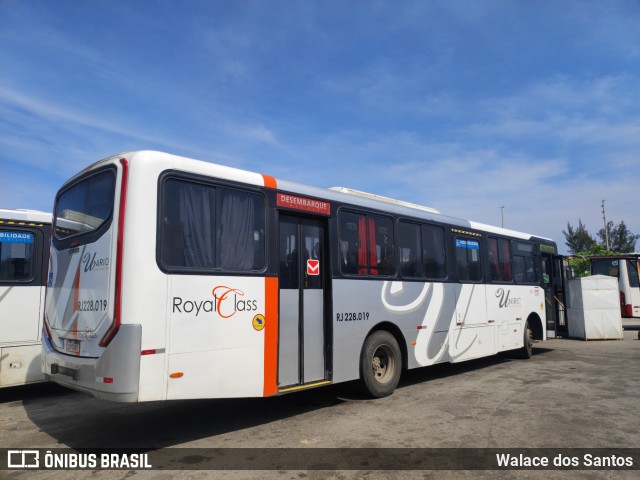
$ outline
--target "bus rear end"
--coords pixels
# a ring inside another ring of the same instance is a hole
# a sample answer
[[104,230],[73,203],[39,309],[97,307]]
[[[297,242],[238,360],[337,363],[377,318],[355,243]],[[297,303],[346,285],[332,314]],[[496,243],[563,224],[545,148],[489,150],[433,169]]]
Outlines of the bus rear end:
[[621,293],[621,300],[622,316],[629,318],[640,318],[640,277],[638,271],[638,258],[628,258],[620,263],[626,263],[626,268],[621,268],[619,281]]
[[116,157],[99,162],[68,181],[57,194],[54,209],[54,223],[50,259],[43,342],[43,371],[52,380],[65,386],[92,394],[99,398],[120,401],[137,401],[138,393],[141,326],[121,324],[120,308],[122,283],[121,278],[128,165],[127,159]]
[[600,258],[591,260],[591,273],[594,275],[598,274],[616,277],[618,279],[620,296],[621,316],[624,318],[640,318],[640,281],[638,272],[640,263],[635,255],[628,255],[624,258],[619,258],[615,257],[607,258]]

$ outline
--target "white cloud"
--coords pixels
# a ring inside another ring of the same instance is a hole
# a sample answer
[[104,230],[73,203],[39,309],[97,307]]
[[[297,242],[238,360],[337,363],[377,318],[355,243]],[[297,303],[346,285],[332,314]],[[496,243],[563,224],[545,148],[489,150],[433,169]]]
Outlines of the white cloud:
[[[136,149],[160,148],[192,155],[203,155],[229,157],[225,154],[220,154],[214,149],[204,149],[193,144],[176,141],[159,130],[151,134],[133,125],[126,115],[126,109],[119,116],[110,118],[96,113],[89,114],[65,107],[53,102],[39,99],[32,95],[0,85],[0,108],[7,112],[18,109],[20,111],[39,118],[42,123],[47,125],[47,129],[54,129],[64,132],[63,138],[55,142],[73,143],[79,144],[89,142],[95,146],[106,143],[111,146],[107,149],[108,154],[115,154],[114,148],[121,152],[129,145]],[[37,142],[37,135],[32,135],[31,139],[23,140],[23,148],[29,149],[34,147]],[[13,138],[8,138],[6,131],[0,138],[1,142],[18,146],[21,142]],[[268,137],[267,132],[252,131],[247,135],[255,137],[261,135],[263,139]],[[26,118],[21,118],[22,123],[38,123]],[[28,129],[35,131],[35,127],[31,124]],[[88,158],[95,158],[96,152]]]
[[[5,169],[2,174],[2,188],[0,188],[0,204],[1,208],[10,209],[31,209],[51,212],[53,207],[53,201],[56,191],[62,184],[64,180],[56,173],[32,171],[17,174],[9,172]],[[58,180],[52,181],[52,177]]]
[[[287,2],[197,5],[191,11],[171,2],[161,2],[152,10],[131,2],[105,6],[98,16],[89,6],[30,6],[27,1],[5,9],[11,20],[0,32],[6,52],[0,60],[4,78],[0,86],[0,158],[3,164],[28,168],[35,177],[47,171],[56,183],[96,159],[125,149],[154,148],[259,171],[319,186],[342,185],[436,207],[446,213],[491,224],[499,223],[499,206],[504,205],[506,226],[561,239],[561,229],[581,218],[594,234],[600,225],[599,206],[603,197],[614,221],[625,220],[631,230],[640,233],[635,204],[639,178],[640,116],[640,84],[637,79],[638,9],[632,2],[603,7],[596,3],[572,2],[569,7],[546,2],[532,7],[504,1],[470,2],[408,2],[401,7],[384,2],[342,5]],[[5,189],[0,200],[19,207],[39,190],[50,196],[53,187],[30,190],[27,173],[20,177],[2,177],[17,184]],[[68,20],[86,20],[79,28],[67,29]],[[109,25],[130,33],[125,39]]]
[[483,121],[473,124],[471,131],[478,135],[495,135],[520,139],[529,137],[544,137],[549,141],[560,140],[593,144],[607,142],[634,144],[640,143],[640,121],[636,120],[640,111],[635,95],[640,92],[636,79],[625,76],[614,77],[606,76],[587,80],[562,78],[539,81],[523,88],[515,94],[482,100],[477,109]]

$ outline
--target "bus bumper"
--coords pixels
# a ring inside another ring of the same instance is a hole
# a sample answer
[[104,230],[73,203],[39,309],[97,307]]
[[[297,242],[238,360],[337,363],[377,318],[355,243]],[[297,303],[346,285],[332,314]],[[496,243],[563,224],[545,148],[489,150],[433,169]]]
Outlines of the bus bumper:
[[141,325],[120,325],[119,331],[99,358],[87,358],[64,354],[56,351],[47,336],[43,334],[42,353],[42,371],[50,380],[66,387],[90,394],[100,399],[121,402],[136,402],[138,398],[140,367],[141,337]]

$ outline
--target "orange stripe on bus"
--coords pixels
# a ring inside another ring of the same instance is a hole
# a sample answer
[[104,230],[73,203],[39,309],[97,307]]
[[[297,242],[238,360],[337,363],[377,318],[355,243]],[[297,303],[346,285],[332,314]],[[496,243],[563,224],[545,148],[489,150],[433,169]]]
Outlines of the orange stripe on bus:
[[[73,295],[73,309],[74,313],[78,311],[79,307],[79,301],[80,279],[80,264],[78,265],[76,273],[74,280]],[[72,338],[74,339],[78,339],[77,333],[78,317],[76,316],[71,326]],[[76,355],[80,355],[78,351]]]
[[78,311],[79,304],[79,300],[80,278],[80,264],[78,264],[78,266],[75,277],[74,282],[74,302],[73,306],[74,312]]
[[271,176],[263,174],[262,175],[264,182],[264,186],[268,188],[276,189],[277,187],[277,182],[275,178]]
[[265,334],[264,343],[264,376],[263,397],[276,395],[278,391],[277,384],[278,346],[278,277],[269,277],[265,279],[265,326],[264,330]]

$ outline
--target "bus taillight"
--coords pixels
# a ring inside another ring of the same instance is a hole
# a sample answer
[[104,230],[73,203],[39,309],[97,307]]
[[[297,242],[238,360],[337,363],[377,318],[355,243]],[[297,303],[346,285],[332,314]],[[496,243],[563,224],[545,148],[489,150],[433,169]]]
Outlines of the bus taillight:
[[121,304],[122,282],[123,247],[124,239],[124,227],[125,213],[126,197],[128,181],[128,162],[125,158],[121,158],[120,162],[123,168],[118,221],[117,245],[116,258],[116,272],[115,291],[114,314],[113,320],[111,325],[99,343],[99,347],[106,347],[115,336],[119,329],[121,322]]
[[626,297],[623,291],[620,291],[620,295],[621,315],[623,317],[632,317],[633,312],[632,309],[632,305],[630,304],[626,304]]

